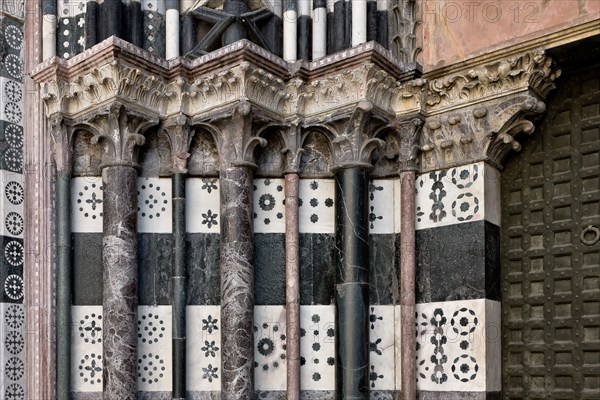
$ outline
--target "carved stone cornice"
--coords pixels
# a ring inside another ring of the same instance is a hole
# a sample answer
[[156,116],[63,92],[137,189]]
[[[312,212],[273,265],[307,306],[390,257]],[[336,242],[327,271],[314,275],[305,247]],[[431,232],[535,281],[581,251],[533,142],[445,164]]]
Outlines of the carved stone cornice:
[[173,93],[169,89],[165,81],[157,77],[153,73],[122,62],[117,56],[103,63],[75,75],[73,70],[65,71],[57,67],[53,76],[41,83],[41,95],[46,107],[47,115],[52,116],[59,113],[68,118],[77,118],[98,108],[118,101],[132,109],[136,109],[140,112],[149,112],[153,114],[165,114],[169,106]]
[[542,51],[532,51],[505,59],[490,62],[480,66],[457,72],[438,78],[429,80],[426,108],[428,114],[434,114],[461,107],[467,104],[485,101],[492,98],[500,97],[530,89],[542,99],[555,87],[553,81],[560,75],[560,71],[554,65],[553,60]]
[[[60,115],[69,120],[80,120],[114,104],[124,105],[129,110],[166,121],[185,114],[194,124],[228,120],[224,116],[241,114],[242,103],[270,122],[284,126],[290,121],[298,121],[298,126],[322,126],[335,132],[336,142],[331,145],[340,165],[369,158],[358,153],[351,142],[357,138],[342,126],[367,103],[372,104],[370,113],[387,124],[422,114],[426,119],[421,141],[420,169],[424,171],[484,160],[499,165],[507,152],[501,148],[514,149],[520,147],[514,140],[520,131],[532,131],[531,119],[540,114],[544,100],[560,73],[550,58],[540,50],[513,55],[501,60],[489,58],[478,65],[454,66],[431,72],[427,79],[421,78],[419,71],[397,64],[389,51],[372,42],[310,62],[287,63],[248,41],[240,41],[194,60],[162,60],[117,38],[110,38],[70,60],[51,59],[38,66],[31,75],[39,83],[48,116]],[[221,149],[229,162],[253,164],[250,154],[244,154],[238,143],[230,143]],[[211,123],[216,131],[235,133],[221,122]],[[185,150],[177,148],[174,155]]]

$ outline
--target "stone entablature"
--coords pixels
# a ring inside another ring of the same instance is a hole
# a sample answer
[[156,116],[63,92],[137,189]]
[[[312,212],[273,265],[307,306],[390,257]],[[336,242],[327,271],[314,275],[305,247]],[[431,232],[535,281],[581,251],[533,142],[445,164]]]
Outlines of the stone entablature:
[[[327,132],[337,164],[370,163],[362,148],[369,152],[385,143],[369,141],[387,128],[397,128],[402,122],[417,117],[424,119],[423,132],[420,138],[420,172],[485,160],[498,167],[508,151],[521,149],[515,137],[522,132],[531,133],[535,127],[530,120],[545,111],[544,100],[560,72],[542,51],[530,52],[459,70],[448,71],[447,75],[421,78],[418,70],[404,68],[393,60],[389,51],[372,42],[311,62],[287,63],[248,41],[240,41],[192,61],[178,59],[166,61],[114,36],[70,60],[53,58],[38,66],[31,75],[38,82],[48,117],[60,116],[74,125],[88,121],[115,104],[151,120],[173,121],[175,117],[195,126],[227,118],[241,101],[251,106],[255,131],[266,125],[312,127]],[[363,137],[355,136],[357,130],[365,130]]]

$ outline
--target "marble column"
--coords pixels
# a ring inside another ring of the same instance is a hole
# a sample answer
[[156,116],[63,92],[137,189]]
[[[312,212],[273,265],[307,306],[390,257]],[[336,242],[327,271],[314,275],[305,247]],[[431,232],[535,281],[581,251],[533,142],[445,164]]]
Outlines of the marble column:
[[137,290],[138,283],[137,228],[137,172],[134,166],[119,165],[105,167],[102,172],[103,184],[103,245],[102,249],[103,269],[103,350],[104,368],[103,372],[105,400],[135,400],[137,395],[137,307],[138,303]]
[[174,246],[173,257],[173,292],[172,315],[173,345],[173,400],[185,399],[186,395],[186,322],[185,316],[187,297],[187,278],[185,232],[185,173],[174,173],[172,177],[173,212],[173,242]]
[[158,123],[158,117],[129,111],[123,105],[115,104],[103,112],[93,116],[85,124],[93,130],[92,144],[102,143],[103,219],[102,256],[103,272],[103,382],[104,400],[134,400],[137,396],[137,350],[138,336],[137,327],[138,283],[137,208],[137,165],[138,146],[145,144],[144,130]]
[[401,227],[401,271],[400,283],[401,331],[401,352],[402,356],[401,363],[401,386],[402,400],[416,400],[416,349],[415,326],[415,303],[416,299],[415,292],[415,209],[416,205],[415,184],[417,165],[417,159],[419,138],[423,121],[419,118],[413,118],[399,125],[400,147],[400,153],[401,207],[400,221]]
[[351,3],[352,3],[351,14],[352,21],[351,25],[352,33],[351,45],[355,46],[362,43],[365,43],[367,38],[367,0],[352,0]]
[[297,18],[298,16],[297,12],[298,8],[297,0],[284,0],[283,25],[283,58],[285,61],[292,62],[297,60]]
[[332,24],[332,34],[329,39],[332,44],[331,48],[333,52],[337,52],[345,48],[345,28],[346,22],[345,18],[346,12],[346,0],[335,0],[333,7]]
[[335,200],[337,264],[336,305],[336,399],[369,399],[369,304],[369,264],[368,241],[368,171],[363,167],[348,167],[335,172],[336,196]]
[[221,334],[222,342],[222,400],[244,400],[254,398],[253,331],[254,280],[253,259],[253,213],[252,204],[253,172],[249,166],[222,166],[220,173],[221,219],[221,313],[222,329]]
[[286,282],[286,328],[287,390],[287,400],[300,400],[300,360],[301,356],[300,349],[300,276],[299,253],[299,214],[298,210],[299,202],[299,173],[287,173],[285,177],[285,226]]
[[166,59],[172,59],[180,56],[180,46],[179,42],[180,36],[179,28],[180,24],[180,16],[179,11],[180,7],[179,0],[167,0],[166,5],[166,26],[165,30],[166,40]]
[[376,24],[377,28],[377,34],[376,41],[386,48],[390,48],[388,41],[388,0],[377,0],[377,20]]
[[297,31],[298,42],[297,53],[298,59],[301,59],[309,61],[311,60],[311,33],[312,29],[311,6],[311,0],[298,0],[298,14]]
[[42,57],[44,61],[56,55],[56,35],[57,27],[56,0],[43,0],[42,5]]
[[56,241],[57,245],[56,272],[56,332],[58,339],[56,345],[56,388],[57,398],[62,399],[70,398],[71,394],[71,324],[72,287],[71,221],[70,217],[71,211],[71,176],[72,172],[71,153],[68,129],[60,119],[51,122],[51,130],[54,142],[54,157],[56,164]]
[[316,60],[325,56],[327,52],[327,15],[326,0],[313,0],[312,36],[312,59]]

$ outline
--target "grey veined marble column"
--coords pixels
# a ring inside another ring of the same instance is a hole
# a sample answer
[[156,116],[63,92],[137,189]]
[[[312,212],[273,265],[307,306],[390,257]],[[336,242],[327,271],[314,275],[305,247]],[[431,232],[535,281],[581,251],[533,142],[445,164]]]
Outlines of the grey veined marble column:
[[110,166],[103,169],[102,173],[104,190],[103,195],[103,246],[102,250],[103,268],[103,314],[104,400],[135,400],[137,393],[137,308],[138,263],[136,234],[137,226],[137,170],[132,166]]
[[223,167],[220,174],[221,186],[221,296],[222,344],[222,400],[245,400],[254,398],[253,369],[253,313],[254,295],[253,246],[253,217],[252,202],[253,174],[250,167],[240,166]]
[[150,126],[158,123],[158,117],[128,112],[124,106],[115,104],[104,112],[93,116],[86,124],[94,129],[93,143],[101,142],[103,150],[102,176],[103,182],[103,242],[102,253],[103,275],[103,400],[135,400],[137,396],[137,312],[138,298],[137,213],[137,148],[144,144],[145,140],[141,133]]

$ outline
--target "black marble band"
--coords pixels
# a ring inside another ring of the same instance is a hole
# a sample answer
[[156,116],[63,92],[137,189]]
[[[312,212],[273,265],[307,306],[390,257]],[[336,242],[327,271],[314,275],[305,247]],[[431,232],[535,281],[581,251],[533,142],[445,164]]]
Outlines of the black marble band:
[[472,222],[420,230],[416,231],[416,299],[417,303],[475,299],[481,299],[500,300],[500,231],[497,226],[486,221]]

